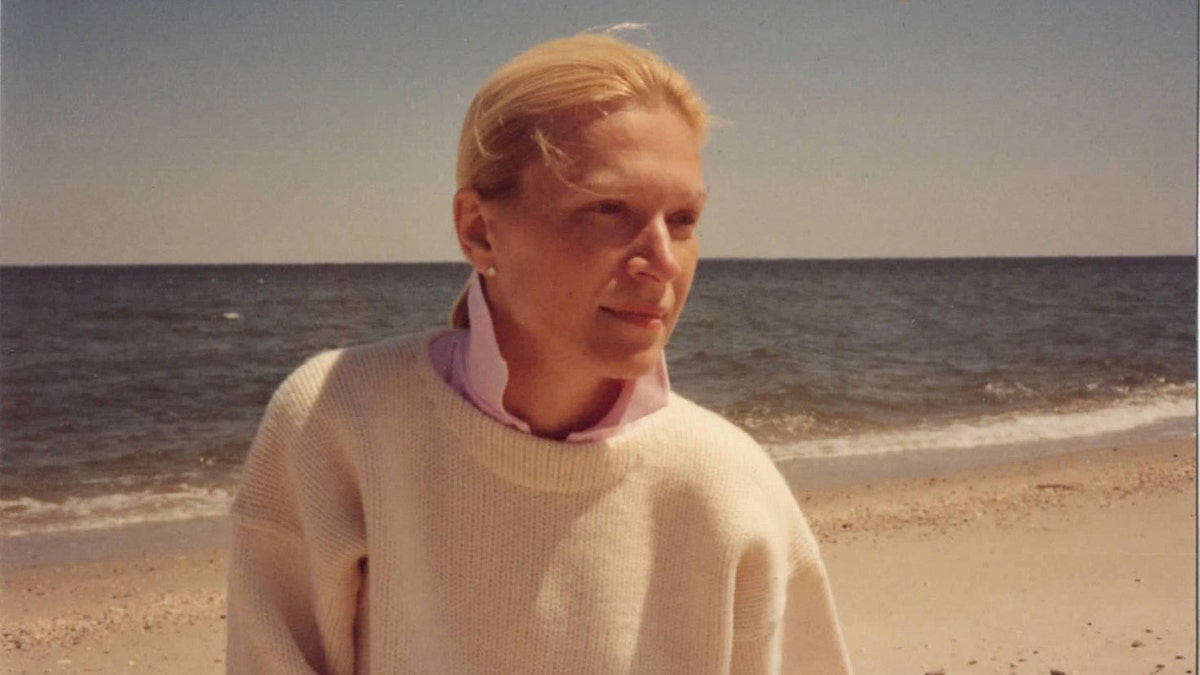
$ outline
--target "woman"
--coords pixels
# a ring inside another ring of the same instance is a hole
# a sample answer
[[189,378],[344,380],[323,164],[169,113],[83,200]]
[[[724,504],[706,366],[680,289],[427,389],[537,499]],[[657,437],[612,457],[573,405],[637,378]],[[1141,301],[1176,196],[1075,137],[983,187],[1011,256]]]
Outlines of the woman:
[[458,242],[475,272],[451,316],[456,330],[317,355],[276,391],[251,451],[233,511],[234,535],[230,572],[228,665],[231,673],[843,673],[849,670],[826,577],[814,540],[788,488],[765,453],[743,431],[669,391],[663,350],[689,291],[697,261],[696,227],[706,196],[699,155],[707,123],[703,105],[682,76],[651,53],[606,36],[586,34],[538,45],[505,65],[482,86],[467,113],[460,142],[454,216]]

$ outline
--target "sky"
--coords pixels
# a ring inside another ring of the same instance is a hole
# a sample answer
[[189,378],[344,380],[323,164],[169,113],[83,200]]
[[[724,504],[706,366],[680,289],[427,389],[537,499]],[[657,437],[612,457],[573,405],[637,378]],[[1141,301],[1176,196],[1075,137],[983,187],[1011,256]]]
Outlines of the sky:
[[451,223],[455,148],[463,114],[478,85],[500,64],[539,41],[624,22],[647,23],[627,39],[652,48],[687,75],[723,122],[711,135],[704,157],[710,199],[699,230],[703,256],[814,258],[1195,254],[1197,208],[1197,4],[1180,0],[820,1],[613,0],[608,2],[433,0],[398,2],[335,0],[5,0],[0,7],[0,264],[58,264],[396,262],[459,260]]

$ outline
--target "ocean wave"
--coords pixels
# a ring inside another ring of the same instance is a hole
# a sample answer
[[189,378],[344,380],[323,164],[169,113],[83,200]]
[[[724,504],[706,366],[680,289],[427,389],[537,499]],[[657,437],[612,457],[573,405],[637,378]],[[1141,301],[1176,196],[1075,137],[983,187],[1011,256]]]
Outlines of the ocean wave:
[[1159,389],[1154,395],[1136,396],[1117,404],[1087,409],[1071,409],[1000,414],[976,419],[857,433],[766,445],[768,452],[778,461],[809,457],[859,456],[928,451],[967,451],[1005,446],[1030,445],[1051,442],[1074,442],[1129,434],[1148,437],[1196,435],[1196,389],[1194,384],[1169,385]]
[[225,515],[228,511],[232,500],[232,493],[224,488],[181,486],[178,490],[169,492],[140,491],[127,493],[112,493],[89,497],[68,497],[61,501],[44,501],[26,497],[0,500],[0,537],[15,537],[35,534],[120,528],[139,523],[166,522]]

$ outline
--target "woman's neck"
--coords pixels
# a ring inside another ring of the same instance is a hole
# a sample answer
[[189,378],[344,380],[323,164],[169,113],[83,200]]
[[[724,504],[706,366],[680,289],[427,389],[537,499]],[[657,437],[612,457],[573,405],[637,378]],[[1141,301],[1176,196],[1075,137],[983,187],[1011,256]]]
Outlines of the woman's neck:
[[606,379],[582,379],[573,373],[558,373],[551,371],[529,372],[525,369],[511,368],[503,399],[505,409],[526,422],[535,435],[555,439],[564,439],[572,432],[590,428],[599,422],[613,407],[621,393],[623,385],[622,380]]

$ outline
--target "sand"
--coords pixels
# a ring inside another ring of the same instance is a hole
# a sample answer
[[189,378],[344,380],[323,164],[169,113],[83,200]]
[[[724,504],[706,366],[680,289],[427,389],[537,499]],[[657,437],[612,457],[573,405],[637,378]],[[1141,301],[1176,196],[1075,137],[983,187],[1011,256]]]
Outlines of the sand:
[[1106,450],[986,469],[950,477],[810,496],[806,510],[825,543],[823,547],[856,669],[860,673],[1048,673],[1134,675],[1196,672],[1196,471],[1194,443],[1172,443],[1133,449]]
[[[856,670],[861,675],[899,673],[1041,673],[1138,675],[1196,673],[1196,449],[1194,440],[1091,450],[1062,456],[902,481],[857,484],[800,495],[823,547]],[[0,613],[1,654],[4,673],[169,673],[179,675],[223,672],[225,558],[220,524],[137,529],[119,534],[50,538],[5,545]]]

